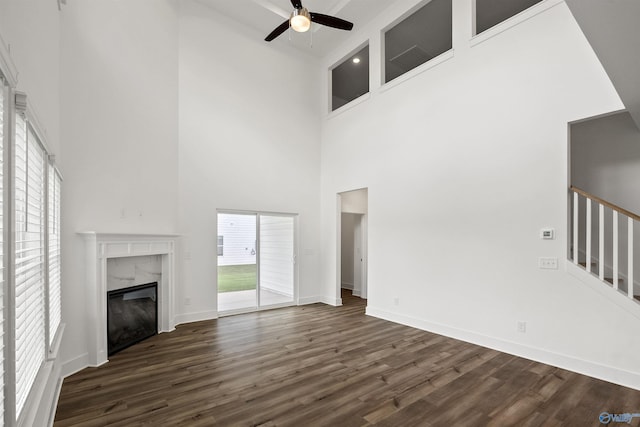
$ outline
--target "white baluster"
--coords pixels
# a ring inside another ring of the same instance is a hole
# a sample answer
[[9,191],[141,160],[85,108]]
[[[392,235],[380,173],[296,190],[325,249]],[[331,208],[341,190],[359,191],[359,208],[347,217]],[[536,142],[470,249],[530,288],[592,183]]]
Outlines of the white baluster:
[[573,261],[576,266],[579,262],[578,247],[579,219],[579,196],[577,192],[573,192],[573,212],[574,216],[573,221]]
[[585,262],[586,262],[585,266],[587,272],[591,272],[591,243],[592,238],[591,227],[592,216],[591,199],[587,198],[586,201],[586,258]]
[[618,261],[619,253],[618,220],[618,212],[614,210],[613,213],[613,286],[617,291],[619,284],[619,259]]
[[599,276],[600,280],[604,281],[605,276],[604,271],[605,262],[604,245],[604,241],[605,237],[604,232],[604,205],[599,203],[599,252],[598,256],[599,270]]
[[630,216],[628,219],[628,287],[627,285],[629,298],[634,298],[634,287],[633,266],[634,260],[633,255],[634,221]]

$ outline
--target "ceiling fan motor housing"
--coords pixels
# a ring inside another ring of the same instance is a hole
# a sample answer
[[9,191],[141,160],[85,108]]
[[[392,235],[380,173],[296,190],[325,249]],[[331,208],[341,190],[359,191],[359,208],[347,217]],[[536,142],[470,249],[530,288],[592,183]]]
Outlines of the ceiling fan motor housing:
[[290,18],[290,24],[293,29],[298,32],[303,32],[307,31],[310,27],[311,21],[311,17],[308,9],[302,7],[300,8],[295,8],[292,12]]

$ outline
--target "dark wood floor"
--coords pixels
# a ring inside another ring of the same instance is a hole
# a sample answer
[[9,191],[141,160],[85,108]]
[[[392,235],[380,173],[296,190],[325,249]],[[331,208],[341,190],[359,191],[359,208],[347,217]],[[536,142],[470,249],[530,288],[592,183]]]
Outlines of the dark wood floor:
[[[235,316],[178,326],[177,331],[156,336],[112,356],[109,363],[99,368],[89,368],[64,380],[54,426],[364,426],[369,425],[392,426],[598,426],[598,415],[605,411],[612,413],[640,412],[640,392],[513,356],[364,315],[364,302],[344,294],[345,305],[337,308],[319,304]],[[630,425],[638,426],[640,422],[636,417]]]

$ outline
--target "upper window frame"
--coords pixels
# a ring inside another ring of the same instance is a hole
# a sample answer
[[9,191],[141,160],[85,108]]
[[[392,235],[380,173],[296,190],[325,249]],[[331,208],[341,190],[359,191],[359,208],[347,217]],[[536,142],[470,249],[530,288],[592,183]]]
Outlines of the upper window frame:
[[[339,114],[369,99],[372,90],[371,67],[371,43],[369,39],[366,39],[335,62],[328,69],[328,75],[327,79],[328,83],[328,88],[327,92],[328,96],[328,100],[327,105],[329,117]],[[341,106],[333,110],[333,71],[338,67],[342,65],[354,56],[358,52],[367,47],[368,47],[368,54],[369,56],[367,72],[368,80],[368,88],[367,92],[347,102]]]
[[564,0],[544,0],[497,24],[478,34],[476,34],[476,21],[475,17],[476,13],[476,0],[472,0],[471,29],[471,33],[472,35],[469,44],[471,48],[486,41],[538,15],[564,2]]
[[434,0],[423,0],[406,11],[379,31],[380,49],[380,89],[383,91],[388,89],[444,62],[454,57],[454,38],[453,34],[455,21],[454,16],[453,1],[451,0],[451,47],[445,51],[388,81],[386,81],[386,33],[393,29],[433,1]]

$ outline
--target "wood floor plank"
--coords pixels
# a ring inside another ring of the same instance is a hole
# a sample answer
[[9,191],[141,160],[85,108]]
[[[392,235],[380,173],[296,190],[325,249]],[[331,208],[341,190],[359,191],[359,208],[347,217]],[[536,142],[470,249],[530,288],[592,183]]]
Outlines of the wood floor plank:
[[[365,301],[344,292],[342,307],[331,307],[319,304],[246,314],[178,326],[174,332],[154,336],[111,357],[109,363],[98,368],[88,368],[64,380],[55,420],[55,427],[80,426],[306,426],[509,426],[597,426],[600,412],[640,412],[640,392],[506,354],[364,315]],[[631,426],[639,426],[640,419],[634,419]]]

